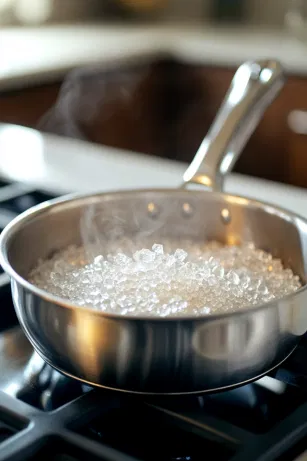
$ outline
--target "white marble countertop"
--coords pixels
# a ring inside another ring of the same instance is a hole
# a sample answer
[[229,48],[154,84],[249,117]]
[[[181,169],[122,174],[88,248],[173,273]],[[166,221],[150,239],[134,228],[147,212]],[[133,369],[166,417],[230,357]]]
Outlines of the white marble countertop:
[[280,60],[288,72],[307,76],[307,44],[300,42],[283,31],[245,28],[236,29],[214,28],[205,24],[189,26],[177,25],[114,25],[97,24],[93,25],[66,25],[35,28],[5,28],[0,31],[0,90],[11,89],[60,79],[68,71],[77,67],[100,63],[104,65],[112,64],[117,61],[123,61],[144,58],[162,53],[166,53],[188,62],[216,65],[236,66],[246,59],[274,57]]
[[[0,124],[0,178],[22,183],[22,187],[31,189],[38,188],[58,195],[77,192],[84,193],[102,191],[112,191],[121,189],[160,188],[169,188],[178,187],[182,182],[182,176],[187,166],[186,164],[151,156],[133,153],[76,140],[43,134],[35,130],[12,125]],[[235,194],[246,196],[271,203],[299,214],[307,218],[307,190],[249,177],[237,174],[230,174],[225,181],[225,191]]]

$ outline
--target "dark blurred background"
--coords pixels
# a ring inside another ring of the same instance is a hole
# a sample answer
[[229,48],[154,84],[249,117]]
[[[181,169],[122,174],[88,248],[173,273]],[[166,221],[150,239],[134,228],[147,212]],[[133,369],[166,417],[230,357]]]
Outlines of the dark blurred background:
[[190,162],[196,150],[209,127],[224,96],[237,65],[247,58],[276,57],[284,64],[288,74],[288,82],[280,96],[268,110],[236,166],[238,172],[307,188],[307,2],[298,0],[50,0],[0,0],[0,49],[2,57],[0,65],[0,122],[15,123],[66,136],[74,137],[138,152]]

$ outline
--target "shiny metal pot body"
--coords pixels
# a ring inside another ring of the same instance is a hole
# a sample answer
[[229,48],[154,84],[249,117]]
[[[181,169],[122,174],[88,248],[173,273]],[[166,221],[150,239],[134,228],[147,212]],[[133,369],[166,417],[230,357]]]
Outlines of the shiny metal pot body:
[[218,192],[224,175],[229,170],[247,138],[251,125],[255,125],[265,107],[280,88],[279,67],[273,62],[255,63],[274,76],[277,80],[262,82],[253,75],[255,64],[249,65],[250,73],[246,91],[237,102],[231,100],[232,87],[222,110],[185,176],[185,182],[204,185],[210,190],[160,190],[126,191],[60,199],[35,207],[14,220],[4,231],[1,238],[1,263],[11,277],[13,299],[19,321],[36,351],[51,365],[68,375],[92,384],[130,392],[172,394],[210,391],[240,384],[262,375],[285,359],[292,351],[307,328],[307,298],[306,287],[281,300],[231,313],[193,318],[140,318],[107,314],[87,308],[75,306],[31,285],[26,278],[39,258],[49,258],[55,251],[72,244],[82,244],[84,236],[82,230],[85,222],[101,224],[104,241],[124,236],[132,237],[142,231],[155,242],[163,241],[165,237],[186,238],[201,242],[214,239],[227,244],[238,244],[248,241],[278,257],[305,281],[307,272],[307,223],[304,219],[270,205]]
[[[157,190],[106,194],[59,201],[31,212],[14,223],[2,244],[5,245],[5,265],[11,268],[13,300],[20,323],[37,352],[48,362],[63,372],[87,382],[117,389],[148,393],[175,393],[196,392],[230,386],[253,378],[266,372],[281,361],[292,351],[300,337],[307,329],[307,294],[305,288],[279,301],[235,313],[201,318],[166,319],[140,318],[107,315],[87,308],[72,306],[41,291],[26,281],[27,274],[40,257],[48,257],[57,249],[73,243],[81,244],[80,223],[90,204],[105,217],[113,210],[128,227],[124,231],[126,235],[133,235],[138,228],[131,216],[144,216],[144,221],[156,223],[148,212],[148,205],[154,203],[164,214],[164,225],[152,234],[153,241],[160,241],[165,236],[181,236],[201,241],[214,238],[226,243],[238,243],[249,240],[279,257],[305,280],[307,266],[302,254],[307,254],[307,223],[299,218],[262,204],[237,197],[202,191]],[[226,224],[223,218],[226,209],[232,219]],[[187,204],[194,210],[186,216]]]

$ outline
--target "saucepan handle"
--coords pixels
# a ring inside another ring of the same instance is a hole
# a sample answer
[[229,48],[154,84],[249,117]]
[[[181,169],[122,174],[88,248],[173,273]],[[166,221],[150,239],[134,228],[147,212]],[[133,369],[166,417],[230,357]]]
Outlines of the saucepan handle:
[[275,60],[247,61],[239,67],[234,76],[225,98],[207,135],[202,142],[192,162],[184,174],[183,178],[185,186],[189,184],[196,184],[204,186],[211,190],[222,190],[224,177],[231,171],[236,161],[267,108],[278,94],[285,82],[285,77],[281,64]]

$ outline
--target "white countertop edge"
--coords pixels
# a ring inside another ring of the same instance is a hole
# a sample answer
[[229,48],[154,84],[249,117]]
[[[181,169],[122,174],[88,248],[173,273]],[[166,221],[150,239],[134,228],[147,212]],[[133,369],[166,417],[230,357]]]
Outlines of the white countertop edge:
[[[150,188],[178,188],[182,182],[182,176],[188,164],[175,161],[121,150],[77,140],[41,133],[35,130],[17,126],[0,124],[0,177],[20,182],[32,187],[59,194],[103,192],[119,190]],[[236,195],[240,195],[273,204],[301,215],[307,217],[307,190],[270,181],[237,174],[231,174],[225,180],[225,191]]]
[[279,59],[287,72],[299,75],[307,75],[307,43],[303,43],[286,33],[279,30],[236,28],[215,28],[206,24],[193,26],[167,25],[130,25],[124,26],[108,24],[85,25],[53,26],[37,28],[8,28],[0,31],[0,56],[1,60],[0,73],[0,89],[5,90],[58,80],[70,70],[79,67],[96,64],[106,65],[120,63],[136,59],[146,59],[166,54],[187,63],[206,65],[235,67],[247,59],[268,58]]

